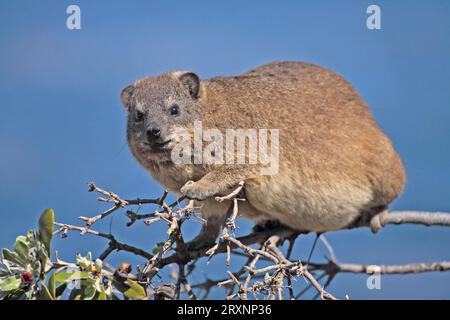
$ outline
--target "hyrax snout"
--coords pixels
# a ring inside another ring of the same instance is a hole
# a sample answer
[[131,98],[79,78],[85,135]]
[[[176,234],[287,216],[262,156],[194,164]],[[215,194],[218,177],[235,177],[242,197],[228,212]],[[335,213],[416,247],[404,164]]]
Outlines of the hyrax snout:
[[[208,222],[197,241],[206,243],[215,239],[228,205],[214,201],[214,196],[227,194],[243,180],[247,201],[239,207],[241,216],[257,221],[273,219],[296,230],[321,232],[344,228],[373,216],[384,210],[402,191],[405,181],[403,166],[389,139],[376,124],[366,104],[348,81],[323,67],[301,62],[274,62],[256,68],[237,76],[200,80],[196,73],[181,71],[171,72],[138,80],[122,91],[121,99],[128,113],[128,142],[133,154],[139,162],[166,189],[176,194],[200,201],[201,212]],[[267,150],[262,158],[261,149]]]

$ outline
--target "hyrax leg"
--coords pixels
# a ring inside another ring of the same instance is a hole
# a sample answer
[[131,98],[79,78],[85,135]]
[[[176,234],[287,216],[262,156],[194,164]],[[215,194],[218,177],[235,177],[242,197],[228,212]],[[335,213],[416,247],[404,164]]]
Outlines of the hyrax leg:
[[200,200],[204,200],[220,194],[224,194],[227,192],[231,192],[238,184],[238,183],[246,178],[248,174],[244,168],[235,169],[237,168],[229,169],[223,166],[223,168],[212,171],[208,173],[199,180],[195,182],[193,181],[188,181],[180,190],[183,195],[190,199]]
[[190,181],[185,184],[180,190],[182,194],[191,199],[200,200],[200,202],[196,202],[195,206],[199,206],[201,215],[207,221],[202,228],[199,235],[188,244],[189,249],[209,248],[214,244],[223,224],[224,224],[227,211],[230,205],[230,201],[219,202],[211,198],[216,195],[226,195],[233,191],[238,186],[239,182],[244,180],[247,173],[245,170],[218,170],[212,171],[196,182]]
[[[204,201],[194,201],[194,207],[199,207],[199,212],[206,221],[201,230],[198,236],[188,243],[188,250],[201,249],[210,249],[215,243],[222,227],[225,223],[228,210],[232,209],[233,201],[229,200],[219,202],[214,199],[207,199]],[[269,218],[253,207],[246,201],[241,201],[238,206],[239,209],[238,214],[239,217],[243,217],[252,220],[267,220]]]
[[198,236],[197,236],[191,241],[187,244],[189,250],[198,249],[207,249],[211,248],[214,244],[220,232],[221,228],[224,224],[226,216],[227,211],[230,206],[230,202],[226,201],[222,202],[218,202],[214,199],[207,199],[204,201],[194,201],[194,207],[198,207],[201,215],[205,222]]
[[211,215],[205,218],[206,221],[199,233],[194,239],[187,243],[188,250],[209,249],[214,245],[219,234],[222,226],[224,222],[226,212],[216,212],[216,215]]

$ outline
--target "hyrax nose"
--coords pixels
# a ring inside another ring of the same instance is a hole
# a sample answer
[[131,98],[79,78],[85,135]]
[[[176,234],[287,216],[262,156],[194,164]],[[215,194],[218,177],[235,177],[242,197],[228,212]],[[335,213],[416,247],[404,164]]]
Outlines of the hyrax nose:
[[151,128],[147,130],[147,139],[150,141],[152,141],[160,137],[161,132],[159,128]]

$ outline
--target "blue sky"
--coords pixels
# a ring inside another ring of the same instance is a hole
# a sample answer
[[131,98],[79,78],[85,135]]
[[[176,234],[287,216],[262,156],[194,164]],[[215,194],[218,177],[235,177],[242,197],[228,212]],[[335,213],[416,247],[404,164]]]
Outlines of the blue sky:
[[[250,68],[275,60],[303,60],[323,65],[341,74],[351,81],[371,107],[375,118],[392,139],[405,164],[408,180],[404,194],[393,204],[393,209],[436,210],[450,211],[450,142],[450,36],[450,3],[446,1],[216,1],[177,2],[173,1],[20,1],[0,1],[0,203],[0,247],[11,246],[16,236],[36,226],[37,218],[45,207],[54,207],[58,221],[79,224],[77,217],[93,215],[106,208],[87,192],[87,182],[93,181],[126,197],[156,197],[163,191],[132,158],[125,140],[125,112],[118,99],[122,88],[137,78],[175,69],[191,70],[203,77],[238,74]],[[450,260],[450,231],[439,227],[389,226],[374,236],[367,229],[330,233],[327,237],[334,247],[340,261],[360,263],[399,263]],[[382,290],[367,290],[364,276],[344,275],[338,276],[329,290],[339,296],[348,294],[353,298],[450,298],[450,272],[432,274],[382,277]],[[96,228],[107,232],[110,225],[118,238],[150,250],[165,235],[163,226],[134,225],[131,230],[124,226],[126,219],[119,211],[112,219],[100,223]],[[63,259],[73,259],[76,252],[99,254],[106,245],[104,241],[72,234],[68,239],[55,241]],[[366,29],[366,8],[371,4],[379,4],[382,14],[382,29],[373,31]],[[74,3],[81,7],[82,29],[69,31],[66,27],[66,7]],[[201,264],[196,280],[202,280],[202,272],[220,277],[224,262],[217,257],[210,265]],[[306,256],[313,236],[305,236],[296,249],[302,257]],[[122,253],[109,260],[112,265],[124,260],[142,264],[140,260]],[[187,224],[186,233],[192,237],[199,227],[193,222]],[[250,224],[240,221],[242,234],[249,229]],[[319,247],[315,254],[318,259],[326,252]],[[212,297],[219,297],[222,292],[216,291]]]

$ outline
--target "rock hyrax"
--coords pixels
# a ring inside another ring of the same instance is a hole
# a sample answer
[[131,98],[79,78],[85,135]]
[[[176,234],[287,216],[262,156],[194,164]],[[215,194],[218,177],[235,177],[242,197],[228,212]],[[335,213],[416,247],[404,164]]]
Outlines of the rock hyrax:
[[[247,201],[239,206],[240,215],[258,222],[269,218],[296,230],[321,232],[349,227],[371,218],[384,210],[402,191],[405,181],[403,166],[389,139],[376,124],[366,104],[349,82],[337,74],[322,67],[308,63],[287,61],[268,63],[237,76],[217,77],[201,81],[195,73],[184,71],[171,72],[138,80],[121,92],[121,99],[128,113],[128,142],[133,154],[143,167],[170,192],[196,200],[207,223],[194,243],[205,244],[215,240],[229,204],[215,201],[214,196],[226,194],[235,189],[240,181],[245,181],[244,190]],[[200,122],[203,129],[215,128],[225,136],[227,129],[279,129],[278,167],[276,174],[261,174],[261,163],[208,163],[197,161],[190,164],[173,162],[172,152],[182,140],[180,132],[188,132],[193,139],[195,123]]]

